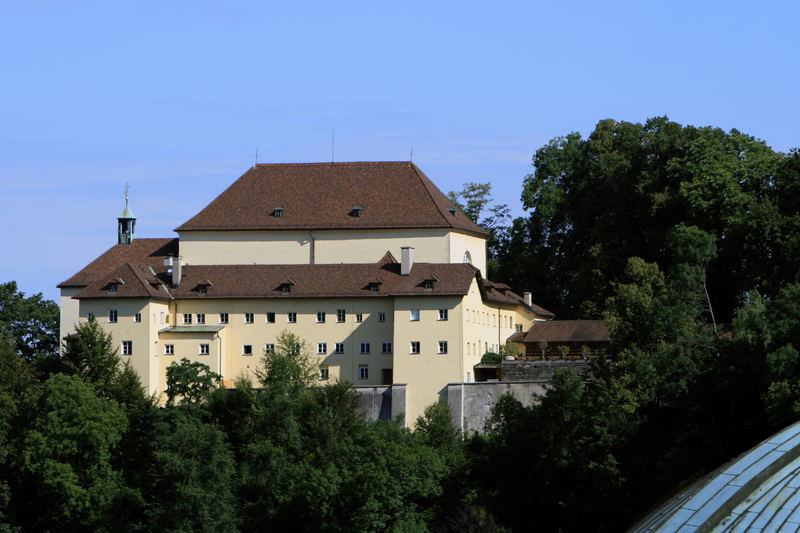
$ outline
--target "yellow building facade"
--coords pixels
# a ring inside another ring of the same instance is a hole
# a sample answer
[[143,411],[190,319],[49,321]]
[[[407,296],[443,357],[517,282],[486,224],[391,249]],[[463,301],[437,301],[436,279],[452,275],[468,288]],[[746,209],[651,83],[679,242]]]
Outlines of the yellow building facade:
[[61,285],[61,336],[67,335],[80,320],[97,320],[111,335],[123,359],[130,361],[149,393],[162,394],[166,388],[166,367],[183,358],[204,363],[230,383],[238,377],[253,378],[263,353],[274,345],[279,334],[286,329],[303,340],[320,368],[320,383],[341,379],[357,386],[405,385],[404,420],[413,422],[429,404],[445,399],[447,384],[473,381],[473,369],[486,351],[498,351],[509,336],[553,315],[503,285],[484,280],[486,257],[485,232],[474,224],[411,163],[343,163],[296,165],[256,165],[195,216],[177,229],[177,239],[137,239],[133,233],[135,220],[127,206],[119,220],[118,244]]

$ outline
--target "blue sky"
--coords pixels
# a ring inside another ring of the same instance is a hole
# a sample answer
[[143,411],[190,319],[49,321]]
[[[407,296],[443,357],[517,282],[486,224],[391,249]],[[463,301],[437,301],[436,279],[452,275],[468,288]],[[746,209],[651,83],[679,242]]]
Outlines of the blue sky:
[[495,200],[509,204],[515,216],[524,214],[518,197],[534,151],[553,138],[576,130],[586,136],[601,118],[636,121],[665,114],[679,123],[739,129],[784,152],[799,145],[798,67],[800,4],[793,2],[544,2],[203,2],[93,2],[66,1],[0,2],[0,265],[0,281],[16,280],[23,291],[57,299],[56,286],[116,242],[116,219],[123,207],[123,186],[128,182],[139,237],[167,237],[252,165],[258,149],[260,163],[331,161],[331,130],[335,130],[335,160],[407,160],[413,147],[413,160],[445,193],[469,181],[492,181]]

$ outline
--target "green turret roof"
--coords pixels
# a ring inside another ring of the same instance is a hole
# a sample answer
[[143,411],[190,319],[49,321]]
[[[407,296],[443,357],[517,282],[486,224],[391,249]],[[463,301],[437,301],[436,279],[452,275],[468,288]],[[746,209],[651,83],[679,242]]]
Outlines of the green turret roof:
[[134,219],[135,217],[134,215],[128,206],[127,204],[118,218],[123,219]]

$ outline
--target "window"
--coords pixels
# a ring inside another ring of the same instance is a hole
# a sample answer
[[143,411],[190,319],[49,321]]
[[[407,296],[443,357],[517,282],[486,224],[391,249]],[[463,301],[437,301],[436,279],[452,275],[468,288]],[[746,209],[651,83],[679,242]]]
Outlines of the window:
[[337,310],[337,322],[341,323],[346,321],[345,320],[346,314],[345,310],[341,309]]
[[438,344],[438,353],[440,354],[444,354],[448,353],[448,345],[447,341],[439,341]]
[[265,349],[265,353],[270,353],[274,352],[275,348],[275,347],[274,343],[266,343],[265,346],[264,351]]
[[381,322],[385,322],[385,313],[379,313],[378,317],[378,321]]
[[433,280],[425,280],[424,283],[424,290],[427,291],[432,291],[433,289]]
[[286,295],[290,294],[291,290],[291,284],[286,283],[280,285],[281,295]]
[[420,319],[420,310],[418,309],[411,309],[410,312],[410,321],[419,321]]
[[252,313],[245,313],[245,317],[244,320],[246,324],[253,324],[254,322],[254,314]]
[[319,323],[325,323],[325,312],[317,312],[316,315],[316,322]]
[[296,313],[294,312],[288,312],[287,315],[287,322],[290,323],[296,323]]
[[413,354],[419,354],[420,352],[420,342],[418,341],[411,341],[410,346],[410,353]]
[[362,365],[359,365],[359,379],[364,380],[368,379],[368,365],[364,364],[360,364]]
[[253,355],[252,345],[248,344],[243,344],[242,347],[242,355],[249,356]]
[[383,343],[382,344],[382,353],[387,354],[392,353],[392,343],[390,342],[385,342]]
[[466,309],[466,317],[465,319],[468,323],[470,320],[470,313],[469,309]]
[[164,355],[174,355],[174,345],[172,344],[165,344],[164,347]]
[[207,286],[204,285],[199,287],[198,292],[199,295],[203,296],[207,295]]
[[183,324],[188,325],[188,324],[192,324],[192,317],[191,313],[184,313],[183,316]]
[[197,324],[205,324],[205,314],[203,313],[198,313],[197,312],[196,317]]
[[111,323],[116,323],[118,319],[118,311],[115,309],[110,309],[109,312],[108,317],[108,321]]
[[327,343],[321,342],[323,343],[317,343],[317,354],[326,354],[327,352]]
[[360,346],[360,353],[363,354],[369,354],[370,352],[370,343],[361,343]]
[[275,323],[275,313],[273,312],[267,312],[266,315],[266,323]]
[[141,313],[135,313],[134,316],[134,322],[137,323],[141,323]]
[[128,340],[124,340],[123,342],[122,340],[122,355],[132,355],[132,341]]
[[516,332],[522,332],[523,328],[522,329],[522,324],[516,324]]
[[219,323],[222,324],[227,324],[228,322],[228,313],[220,313],[219,316]]
[[113,283],[109,285],[109,293],[112,294],[116,294],[118,290],[118,284],[114,283]]
[[89,322],[93,322],[95,318],[95,317],[94,313],[90,312],[88,313],[87,314],[87,319]]
[[207,344],[200,344],[199,347],[199,354],[202,355],[209,355],[210,351],[209,346],[211,345]]
[[378,283],[370,283],[369,287],[371,292],[374,293],[378,293],[380,290],[380,284]]
[[344,344],[345,343],[335,343],[335,349],[334,353],[339,354],[343,354],[345,349]]
[[358,323],[361,323],[363,320],[363,314],[359,313],[358,313],[355,315],[356,317],[355,321]]
[[438,314],[438,320],[443,321],[449,320],[448,319],[448,310],[446,309],[439,309]]
[[321,366],[320,368],[319,379],[322,380],[328,380],[329,378],[329,368],[326,366]]

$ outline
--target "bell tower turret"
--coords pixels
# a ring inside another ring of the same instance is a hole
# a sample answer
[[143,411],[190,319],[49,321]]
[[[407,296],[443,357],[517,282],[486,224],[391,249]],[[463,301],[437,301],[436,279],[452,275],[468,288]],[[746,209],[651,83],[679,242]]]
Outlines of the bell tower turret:
[[134,240],[135,234],[135,227],[136,219],[128,205],[128,186],[126,183],[125,190],[125,206],[118,220],[118,244],[129,244]]

